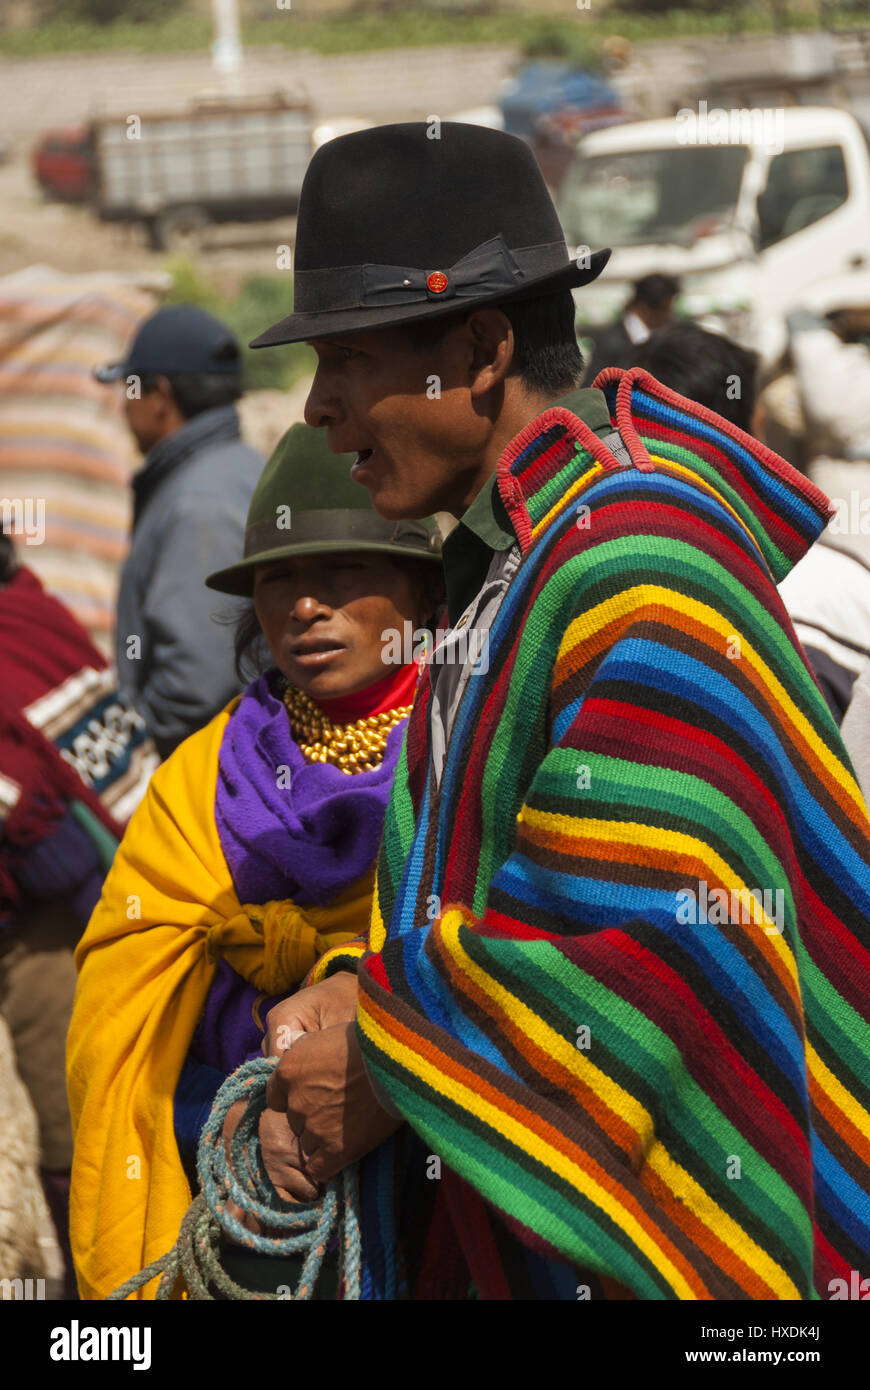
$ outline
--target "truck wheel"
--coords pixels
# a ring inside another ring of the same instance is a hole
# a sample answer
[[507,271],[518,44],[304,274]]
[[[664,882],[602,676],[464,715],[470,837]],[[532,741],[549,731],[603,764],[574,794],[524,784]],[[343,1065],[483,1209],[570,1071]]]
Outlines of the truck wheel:
[[202,243],[203,235],[211,220],[206,212],[197,205],[168,208],[154,218],[149,227],[149,238],[153,248],[172,252],[191,251],[199,249]]

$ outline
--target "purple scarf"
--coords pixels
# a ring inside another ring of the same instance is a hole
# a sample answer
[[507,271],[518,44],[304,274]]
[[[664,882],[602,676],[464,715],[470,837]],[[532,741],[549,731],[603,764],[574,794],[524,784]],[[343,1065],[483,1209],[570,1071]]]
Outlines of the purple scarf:
[[324,905],[374,865],[405,727],[404,720],[391,731],[382,764],[375,770],[349,776],[331,764],[309,764],[291,736],[288,715],[281,699],[276,696],[276,672],[269,672],[249,686],[227,724],[220,749],[215,814],[220,841],[240,902],[260,904],[289,897],[300,904]]
[[[407,720],[390,730],[383,762],[375,771],[347,775],[331,764],[308,764],[291,735],[286,708],[276,694],[278,673],[271,670],[249,686],[227,724],[220,748],[214,819],[239,902],[259,904],[291,897],[296,903],[324,905],[375,864],[392,783]],[[255,1005],[262,1020],[279,995],[262,1001],[260,993],[221,959],[190,1054],[193,1061],[229,1073],[251,1056],[258,1056],[262,1036],[254,1015]]]

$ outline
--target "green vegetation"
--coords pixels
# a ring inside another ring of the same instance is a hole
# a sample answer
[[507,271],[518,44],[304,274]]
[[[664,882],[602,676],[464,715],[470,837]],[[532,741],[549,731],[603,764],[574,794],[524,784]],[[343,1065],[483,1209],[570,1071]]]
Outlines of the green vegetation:
[[134,50],[148,52],[182,52],[208,49],[213,39],[212,25],[207,18],[181,12],[164,20],[142,23],[126,20],[120,20],[107,24],[57,16],[32,29],[0,31],[0,54],[9,57],[35,57],[58,52],[92,52],[114,50]]
[[247,342],[292,309],[292,283],[286,271],[286,287],[282,286],[280,270],[273,275],[258,275],[246,279],[235,296],[229,297],[186,256],[169,258],[166,267],[174,281],[166,302],[195,304],[216,315],[234,331],[242,344],[246,389],[274,388],[288,391],[302,376],[313,374],[317,360],[312,349],[303,344],[285,346],[278,351],[248,349]]
[[43,0],[39,7],[42,19],[62,18],[66,20],[104,25],[115,22],[120,18],[135,22],[162,20],[171,14],[177,7],[177,0]]
[[[810,29],[819,27],[822,8],[827,27],[852,27],[870,21],[870,0],[840,0],[791,8],[782,0],[722,5],[709,10],[693,7],[709,0],[686,0],[686,6],[660,11],[661,0],[594,0],[590,12],[566,4],[568,13],[531,17],[521,10],[447,5],[406,5],[396,9],[355,8],[327,17],[302,16],[296,9],[276,10],[272,17],[248,20],[242,27],[245,46],[276,44],[330,53],[469,42],[511,43],[532,54],[559,53],[582,62],[590,60],[605,39],[615,34],[633,40],[752,31],[769,31],[775,26]],[[113,0],[59,0],[43,23],[28,30],[0,30],[0,55],[24,57],[56,52],[128,49],[151,52],[176,52],[208,49],[214,37],[209,15],[188,13],[180,2],[173,5],[175,13],[166,14],[163,1],[142,0],[150,18],[136,23],[125,0],[125,17],[104,24],[82,17],[102,5],[109,14]]]

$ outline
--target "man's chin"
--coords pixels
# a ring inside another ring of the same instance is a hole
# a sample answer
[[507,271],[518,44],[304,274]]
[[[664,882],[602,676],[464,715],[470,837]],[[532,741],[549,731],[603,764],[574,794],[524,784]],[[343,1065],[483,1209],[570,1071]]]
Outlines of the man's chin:
[[374,509],[383,519],[393,521],[421,519],[429,515],[425,505],[408,498],[399,498],[385,489],[378,490],[370,489],[371,500]]

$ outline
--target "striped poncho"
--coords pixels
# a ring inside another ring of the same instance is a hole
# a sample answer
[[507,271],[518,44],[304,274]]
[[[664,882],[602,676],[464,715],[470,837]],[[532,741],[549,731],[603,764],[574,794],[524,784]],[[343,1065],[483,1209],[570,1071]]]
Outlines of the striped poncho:
[[409,1124],[363,1163],[364,1296],[593,1298],[768,1300],[830,1298],[854,1270],[870,1276],[870,995],[870,823],[841,741],[774,587],[824,526],[829,504],[811,484],[746,434],[663,387],[645,372],[609,369],[598,378],[634,465],[624,467],[582,422],[562,408],[547,409],[515,438],[499,461],[498,482],[524,556],[489,635],[488,670],[469,680],[456,718],[439,788],[429,766],[427,685],[417,696],[387,815],[368,948],[343,948],[322,960],[316,978],[361,958],[358,1032],[371,1079]]

